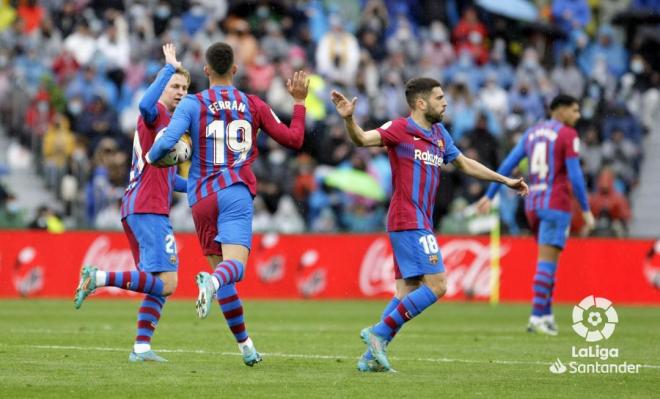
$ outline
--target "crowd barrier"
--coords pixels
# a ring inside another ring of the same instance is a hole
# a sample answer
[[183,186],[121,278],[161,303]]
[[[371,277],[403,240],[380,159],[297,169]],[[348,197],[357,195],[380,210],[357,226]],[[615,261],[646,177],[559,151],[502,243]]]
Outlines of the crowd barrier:
[[[255,235],[251,254],[244,280],[237,285],[243,298],[302,299],[349,299],[388,298],[394,291],[392,251],[385,233],[357,235],[279,235],[273,234]],[[0,231],[0,298],[32,297],[72,298],[81,265],[91,264],[107,271],[127,271],[135,269],[134,262],[125,235],[113,232],[69,232],[60,234],[32,231]],[[660,281],[660,255],[655,255],[650,251],[655,243],[651,240],[609,239],[570,239],[560,261],[555,292],[555,301],[573,303],[590,294],[607,298],[618,304],[660,304],[660,291],[656,286]],[[491,285],[490,250],[488,237],[437,236],[448,275],[447,300],[486,300],[490,297]],[[501,301],[528,301],[532,298],[531,283],[535,269],[536,245],[531,237],[502,237],[499,295]],[[176,234],[180,265],[179,285],[174,298],[194,298],[198,294],[193,277],[198,271],[210,270],[193,233]],[[96,295],[107,297],[130,297],[137,294],[114,288],[99,290]]]

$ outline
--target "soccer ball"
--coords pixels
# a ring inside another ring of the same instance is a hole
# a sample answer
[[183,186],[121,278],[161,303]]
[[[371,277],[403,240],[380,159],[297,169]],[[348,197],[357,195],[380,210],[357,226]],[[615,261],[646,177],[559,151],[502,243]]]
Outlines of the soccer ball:
[[[192,140],[189,134],[185,133],[168,153],[162,158],[155,163],[156,166],[165,167],[173,166],[189,160],[192,155]],[[156,137],[155,142],[163,134],[165,130],[162,130]]]

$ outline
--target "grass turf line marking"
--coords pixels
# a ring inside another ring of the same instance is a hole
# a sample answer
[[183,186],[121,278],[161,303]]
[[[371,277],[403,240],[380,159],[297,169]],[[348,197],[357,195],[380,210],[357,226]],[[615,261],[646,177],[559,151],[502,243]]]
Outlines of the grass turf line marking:
[[[441,358],[416,358],[390,357],[390,359],[400,361],[421,361],[437,363],[460,363],[483,364],[522,365],[542,365],[546,366],[552,364],[552,362],[531,361],[503,360],[483,360],[463,359]],[[5,347],[13,347],[33,349],[72,350],[85,350],[115,352],[126,352],[127,348],[92,347],[70,346],[46,345],[1,345]],[[320,355],[298,354],[290,354],[278,352],[266,353],[262,352],[262,355],[266,356],[288,358],[315,359],[328,359],[332,360],[339,359],[344,359],[349,360],[358,358],[344,355]],[[159,349],[158,352],[167,353],[182,353],[229,356],[243,356],[239,353],[233,352],[214,352],[202,350],[172,349]],[[642,368],[660,369],[660,365],[655,365],[641,364]]]

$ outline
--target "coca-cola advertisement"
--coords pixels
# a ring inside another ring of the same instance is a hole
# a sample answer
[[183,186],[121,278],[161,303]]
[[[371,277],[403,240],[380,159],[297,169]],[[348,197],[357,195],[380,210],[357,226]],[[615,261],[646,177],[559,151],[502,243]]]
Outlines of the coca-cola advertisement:
[[[239,284],[241,295],[246,298],[331,299],[386,298],[393,294],[395,289],[392,251],[387,235],[383,234],[281,235],[275,234],[255,235],[245,277]],[[0,233],[0,297],[73,297],[81,265],[90,264],[107,271],[127,271],[135,267],[127,239],[119,232],[74,232],[53,235],[45,232],[12,231]],[[648,240],[592,239],[571,239],[560,260],[555,297],[558,302],[573,303],[587,295],[598,294],[618,303],[660,304],[660,244]],[[486,237],[453,237],[437,236],[448,279],[447,293],[443,300],[486,300],[490,298],[492,286],[499,287],[499,298],[503,301],[528,301],[532,298],[531,283],[535,269],[537,251],[535,241],[529,237],[502,237],[498,250],[500,257],[499,276],[492,276],[490,240]],[[179,285],[173,298],[191,299],[197,296],[194,274],[210,268],[193,233],[176,234],[180,263]],[[114,288],[98,289],[94,296],[131,298],[135,293]],[[490,284],[497,277],[499,284]]]

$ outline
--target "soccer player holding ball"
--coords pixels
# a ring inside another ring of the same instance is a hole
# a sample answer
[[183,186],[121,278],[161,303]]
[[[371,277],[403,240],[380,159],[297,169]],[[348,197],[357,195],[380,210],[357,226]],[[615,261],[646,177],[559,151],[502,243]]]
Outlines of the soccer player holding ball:
[[446,292],[447,280],[439,247],[433,232],[432,216],[440,177],[440,166],[451,162],[464,173],[475,178],[502,183],[515,190],[521,195],[526,195],[528,189],[523,179],[512,179],[501,175],[460,153],[442,122],[447,102],[439,82],[429,78],[415,78],[406,83],[405,91],[406,99],[411,111],[410,115],[386,123],[378,129],[365,131],[352,119],[357,97],[350,101],[336,90],[331,93],[331,98],[339,114],[344,120],[346,129],[352,141],[359,146],[386,146],[391,167],[394,190],[388,213],[387,229],[393,250],[396,284],[396,293],[384,310],[378,323],[361,331],[361,336],[368,349],[358,362],[358,371],[392,371],[385,349],[402,326],[437,301]]
[[174,45],[167,44],[163,46],[166,64],[145,93],[139,104],[140,113],[134,138],[130,180],[122,199],[121,211],[123,228],[129,241],[134,259],[138,270],[130,272],[107,272],[87,265],[82,268],[79,283],[74,300],[75,307],[79,308],[86,297],[99,287],[110,286],[146,294],[138,312],[137,334],[133,350],[129,356],[129,361],[167,361],[152,351],[150,343],[167,297],[175,291],[177,284],[178,259],[175,240],[169,218],[173,190],[185,193],[187,186],[186,180],[177,175],[177,165],[161,168],[146,163],[145,156],[153,144],[157,135],[167,127],[172,113],[187,92],[190,82],[190,75],[177,59]]

